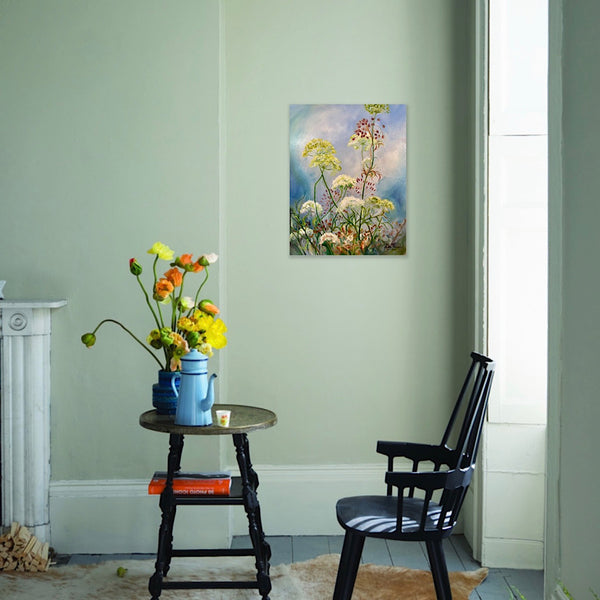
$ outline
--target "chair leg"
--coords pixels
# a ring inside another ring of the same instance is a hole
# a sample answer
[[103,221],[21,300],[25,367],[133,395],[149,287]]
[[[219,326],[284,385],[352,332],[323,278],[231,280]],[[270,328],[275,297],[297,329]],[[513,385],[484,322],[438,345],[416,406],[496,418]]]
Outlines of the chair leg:
[[452,600],[452,596],[445,557],[442,544],[442,540],[436,541],[427,541],[426,543],[436,594],[438,600]]
[[352,595],[364,544],[365,537],[346,530],[336,581],[333,597],[333,600],[351,600]]

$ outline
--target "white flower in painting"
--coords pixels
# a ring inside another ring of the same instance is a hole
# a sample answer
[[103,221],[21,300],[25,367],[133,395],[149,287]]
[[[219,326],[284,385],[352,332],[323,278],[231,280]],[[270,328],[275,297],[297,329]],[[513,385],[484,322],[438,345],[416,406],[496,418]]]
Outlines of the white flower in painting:
[[334,245],[339,245],[340,241],[337,235],[331,232],[327,232],[323,234],[322,234],[319,239],[319,244],[324,246],[326,242],[329,242]]
[[333,180],[331,187],[334,189],[337,188],[348,189],[354,187],[356,184],[356,179],[344,174],[341,174]]
[[300,214],[305,215],[310,217],[321,216],[323,208],[321,204],[313,201],[307,201],[300,207]]
[[299,241],[305,238],[312,237],[314,234],[313,230],[309,228],[302,228],[297,231],[292,232],[290,235],[290,241]]
[[354,197],[350,196],[344,198],[338,205],[338,212],[342,213],[345,212],[355,212],[360,213],[360,212],[364,205],[364,200]]

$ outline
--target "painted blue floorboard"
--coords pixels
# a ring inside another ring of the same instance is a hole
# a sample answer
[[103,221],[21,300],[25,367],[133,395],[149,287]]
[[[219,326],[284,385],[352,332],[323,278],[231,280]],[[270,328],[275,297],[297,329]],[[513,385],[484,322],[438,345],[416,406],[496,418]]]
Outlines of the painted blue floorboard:
[[[487,578],[471,596],[469,600],[511,600],[510,585],[515,586],[529,600],[541,600],[543,596],[543,571],[505,569],[490,569]],[[343,536],[280,536],[266,537],[272,549],[271,565],[286,564],[308,560],[322,554],[340,553],[343,542]],[[425,545],[417,542],[397,542],[367,538],[362,559],[364,563],[402,566],[410,568],[429,569]],[[472,557],[471,549],[463,536],[456,535],[445,541],[444,546],[449,570],[475,570],[480,566]],[[57,556],[57,564],[92,564],[108,560],[155,559],[155,554],[77,554],[72,556],[62,555]],[[249,536],[235,536],[232,541],[232,548],[251,547]]]
[[362,563],[367,564],[369,563],[383,565],[387,565],[391,566],[391,558],[388,546],[385,539],[370,538],[366,538],[362,554]]
[[424,547],[419,542],[393,541],[388,541],[388,545],[393,565],[403,567],[414,569],[428,569],[429,565]]
[[315,557],[321,555],[330,553],[328,538],[327,536],[294,536],[292,539],[292,550],[293,562],[301,562]]

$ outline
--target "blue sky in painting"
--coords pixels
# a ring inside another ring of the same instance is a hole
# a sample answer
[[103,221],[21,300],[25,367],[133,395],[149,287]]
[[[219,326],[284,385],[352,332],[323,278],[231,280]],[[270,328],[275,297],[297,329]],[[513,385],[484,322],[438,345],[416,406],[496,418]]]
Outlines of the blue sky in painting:
[[[332,143],[336,150],[336,154],[342,165],[342,171],[325,173],[329,184],[338,174],[346,174],[355,178],[361,173],[360,152],[347,144],[359,119],[371,117],[362,104],[316,104],[314,105],[290,105],[290,205],[313,198],[313,186],[320,173],[318,169],[309,167],[310,159],[301,157],[304,147],[312,138],[322,138]],[[376,168],[384,175],[377,187],[377,195],[393,201],[397,208],[394,218],[400,220],[406,217],[406,105],[398,104],[390,104],[390,112],[378,115],[385,126],[385,145],[377,151]]]

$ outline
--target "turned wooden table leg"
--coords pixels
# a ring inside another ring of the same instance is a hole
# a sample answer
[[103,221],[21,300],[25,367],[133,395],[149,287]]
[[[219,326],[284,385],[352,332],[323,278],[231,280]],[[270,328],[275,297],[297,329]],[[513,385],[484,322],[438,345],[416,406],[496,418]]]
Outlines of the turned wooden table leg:
[[170,568],[173,546],[173,529],[176,512],[176,506],[173,488],[173,478],[175,473],[180,470],[180,464],[183,447],[183,434],[170,434],[169,442],[170,446],[167,463],[167,475],[165,488],[161,494],[159,503],[162,515],[159,530],[157,556],[154,573],[150,579],[148,588],[153,600],[157,600],[161,596],[163,578],[167,575]]
[[249,533],[255,553],[257,574],[257,580],[259,591],[264,600],[269,600],[269,592],[271,591],[270,568],[271,549],[265,538],[262,523],[259,503],[256,491],[259,484],[258,477],[252,466],[249,449],[247,434],[234,434],[233,438],[236,451],[236,456],[241,475],[244,506],[247,515],[249,526]]

